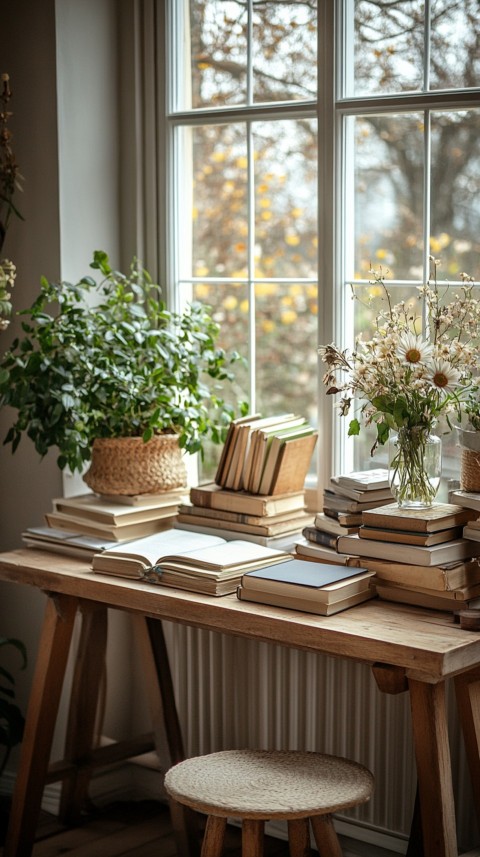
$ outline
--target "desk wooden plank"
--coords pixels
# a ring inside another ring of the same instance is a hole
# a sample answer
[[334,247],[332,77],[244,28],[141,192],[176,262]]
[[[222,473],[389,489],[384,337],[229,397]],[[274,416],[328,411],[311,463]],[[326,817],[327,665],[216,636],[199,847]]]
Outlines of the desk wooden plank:
[[[46,770],[45,752],[35,744],[42,731],[37,710],[45,709],[49,730],[53,727],[58,699],[60,673],[63,679],[65,655],[57,650],[68,650],[74,609],[83,603],[87,609],[99,605],[125,610],[135,616],[170,620],[192,626],[310,651],[375,664],[377,677],[381,675],[381,667],[389,666],[391,675],[404,671],[409,681],[422,808],[423,835],[426,857],[457,857],[453,800],[444,693],[444,678],[451,676],[467,676],[465,687],[458,680],[457,692],[461,703],[465,702],[465,688],[469,684],[469,703],[464,705],[464,725],[473,733],[477,731],[479,720],[478,672],[480,663],[480,635],[460,630],[449,614],[379,601],[370,601],[334,616],[325,617],[240,601],[234,596],[215,598],[110,576],[93,574],[87,563],[66,557],[26,549],[0,555],[0,579],[34,586],[50,595],[28,716],[23,759],[11,827],[10,852],[7,839],[6,857],[20,857],[13,844],[24,840],[22,853],[29,854],[32,820],[39,806],[40,786]],[[51,606],[56,595],[65,608],[63,615],[69,630],[63,647],[60,614],[53,616]],[[52,690],[53,707],[46,706],[45,681]],[[404,689],[396,679],[388,684],[388,692]],[[22,833],[21,819],[26,820],[30,833]],[[436,817],[442,818],[441,828],[434,827]],[[479,749],[472,733],[470,744]],[[479,771],[478,751],[474,769]],[[33,785],[28,782],[30,775],[36,781]]]
[[93,573],[87,563],[75,559],[27,549],[0,555],[0,579],[100,602],[112,607],[207,629],[369,663],[383,663],[403,667],[408,676],[434,682],[471,668],[480,662],[480,635],[460,629],[449,614],[374,599],[338,614],[326,617],[241,601],[233,595],[220,597],[204,596],[147,583]]

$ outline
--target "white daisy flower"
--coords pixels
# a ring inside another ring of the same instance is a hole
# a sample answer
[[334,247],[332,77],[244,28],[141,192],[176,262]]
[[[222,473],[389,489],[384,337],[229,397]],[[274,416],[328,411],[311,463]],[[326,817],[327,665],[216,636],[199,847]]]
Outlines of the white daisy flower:
[[424,363],[431,358],[433,351],[433,347],[420,336],[410,332],[402,334],[399,338],[397,348],[398,355],[401,360],[409,364],[413,364]]
[[431,372],[431,382],[432,386],[446,394],[454,392],[456,387],[458,387],[460,379],[460,372],[449,363],[443,360],[437,360],[433,362]]

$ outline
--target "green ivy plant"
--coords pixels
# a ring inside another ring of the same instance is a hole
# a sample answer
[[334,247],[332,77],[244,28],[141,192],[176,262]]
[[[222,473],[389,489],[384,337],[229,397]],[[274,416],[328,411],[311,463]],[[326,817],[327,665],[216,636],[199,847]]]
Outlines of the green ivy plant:
[[[13,674],[0,664],[0,745],[3,749],[3,754],[0,759],[0,778],[5,768],[12,749],[22,741],[25,721],[21,709],[14,703],[15,693],[15,680]],[[25,646],[19,639],[0,637],[0,648],[11,646],[17,649],[21,657],[21,669],[25,669],[27,662],[27,656]]]
[[[31,307],[18,314],[28,318],[22,325],[24,336],[15,340],[0,362],[0,404],[16,409],[16,417],[4,441],[15,451],[24,432],[34,443],[37,451],[44,457],[50,447],[58,447],[58,467],[81,471],[90,456],[94,438],[140,436],[146,441],[160,433],[178,433],[180,447],[189,453],[202,452],[202,441],[208,436],[216,443],[223,442],[229,422],[235,415],[234,410],[224,399],[223,388],[234,380],[232,365],[241,357],[235,352],[228,354],[216,345],[219,329],[208,308],[199,303],[191,303],[183,313],[169,312],[161,299],[159,286],[153,283],[149,274],[134,259],[128,275],[113,270],[105,251],[95,251],[90,267],[100,272],[103,278],[99,284],[90,276],[85,276],[77,283],[51,283],[42,277],[40,292]],[[240,405],[241,413],[246,412],[246,405]]]

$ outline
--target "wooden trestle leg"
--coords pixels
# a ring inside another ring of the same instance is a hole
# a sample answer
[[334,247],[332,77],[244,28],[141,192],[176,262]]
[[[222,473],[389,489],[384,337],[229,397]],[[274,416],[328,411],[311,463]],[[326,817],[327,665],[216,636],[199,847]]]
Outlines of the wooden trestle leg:
[[82,626],[73,679],[65,744],[64,762],[72,765],[71,771],[63,783],[59,814],[61,820],[68,825],[78,824],[85,805],[92,768],[88,763],[95,740],[95,726],[101,681],[105,674],[105,665],[107,637],[107,608],[94,602],[82,602],[80,608],[82,615]]
[[17,777],[13,796],[10,820],[4,851],[4,857],[29,857],[32,850],[52,743],[57,714],[78,603],[78,599],[70,596],[50,595],[47,601],[28,708]]
[[[141,616],[134,616],[133,620],[141,653],[142,670],[144,675],[149,702],[157,752],[163,772],[185,758],[181,730],[176,706],[167,648],[161,621]],[[176,841],[178,857],[199,857],[201,836],[200,838],[199,818],[195,812],[170,798],[169,802],[172,824]]]

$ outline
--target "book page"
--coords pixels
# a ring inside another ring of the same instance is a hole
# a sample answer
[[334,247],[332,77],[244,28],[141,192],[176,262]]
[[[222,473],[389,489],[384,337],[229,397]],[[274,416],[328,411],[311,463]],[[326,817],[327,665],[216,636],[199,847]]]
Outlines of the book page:
[[109,549],[102,554],[120,562],[124,559],[132,559],[150,565],[156,564],[167,554],[182,555],[198,549],[222,544],[226,541],[218,536],[174,529],[170,529],[124,544]]

